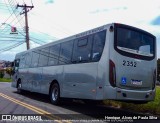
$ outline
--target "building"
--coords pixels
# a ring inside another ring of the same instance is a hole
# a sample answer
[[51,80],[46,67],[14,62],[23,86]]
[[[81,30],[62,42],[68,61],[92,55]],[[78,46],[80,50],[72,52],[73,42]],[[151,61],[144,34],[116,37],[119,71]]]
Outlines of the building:
[[12,63],[9,61],[0,60],[0,78],[4,78],[2,77],[6,78],[10,78],[10,76],[11,75],[7,74],[6,69],[11,67]]
[[5,61],[1,60],[0,61],[0,70],[3,70],[5,67]]

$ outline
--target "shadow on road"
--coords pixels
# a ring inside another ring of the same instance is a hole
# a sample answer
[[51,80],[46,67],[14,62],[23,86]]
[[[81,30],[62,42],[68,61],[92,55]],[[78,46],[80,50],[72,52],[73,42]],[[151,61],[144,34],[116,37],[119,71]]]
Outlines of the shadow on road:
[[[59,105],[59,107],[67,109],[78,113],[78,114],[82,114],[89,117],[101,119],[105,119],[105,117],[120,117],[125,116],[129,117],[138,116],[142,116],[141,114],[137,113],[135,113],[123,110],[116,108],[108,107],[103,104],[95,105],[87,104],[86,105],[83,101],[79,100],[63,99],[61,105]],[[24,96],[33,100],[42,102],[50,104],[49,96],[43,94],[27,92],[28,91],[25,91],[21,94]],[[18,92],[13,92],[16,93]]]

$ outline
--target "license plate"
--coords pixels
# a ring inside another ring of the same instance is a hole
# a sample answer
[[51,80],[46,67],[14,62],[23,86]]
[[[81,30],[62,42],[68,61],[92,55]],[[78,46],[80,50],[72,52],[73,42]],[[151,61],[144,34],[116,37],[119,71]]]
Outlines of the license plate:
[[143,85],[142,84],[142,80],[137,80],[131,79],[131,84],[139,86]]

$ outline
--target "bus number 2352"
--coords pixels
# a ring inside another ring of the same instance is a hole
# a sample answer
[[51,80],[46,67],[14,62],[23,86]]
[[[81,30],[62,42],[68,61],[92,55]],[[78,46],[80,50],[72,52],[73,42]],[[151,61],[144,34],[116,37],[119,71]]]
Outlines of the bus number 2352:
[[123,66],[127,66],[136,67],[137,65],[137,63],[136,62],[123,60]]

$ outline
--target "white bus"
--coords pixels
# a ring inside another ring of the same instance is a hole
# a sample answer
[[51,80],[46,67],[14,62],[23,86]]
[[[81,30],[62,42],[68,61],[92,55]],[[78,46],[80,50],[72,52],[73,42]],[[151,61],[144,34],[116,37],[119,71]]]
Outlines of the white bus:
[[101,100],[110,99],[123,101],[140,102],[146,102],[154,100],[155,94],[156,70],[156,38],[151,34],[143,30],[137,28],[122,24],[112,23],[79,34],[54,42],[29,50],[16,54],[15,61],[14,72],[12,86],[16,88],[19,93],[24,90],[46,94],[50,95],[50,99],[53,104],[58,104],[62,98],[86,99],[89,100]]

